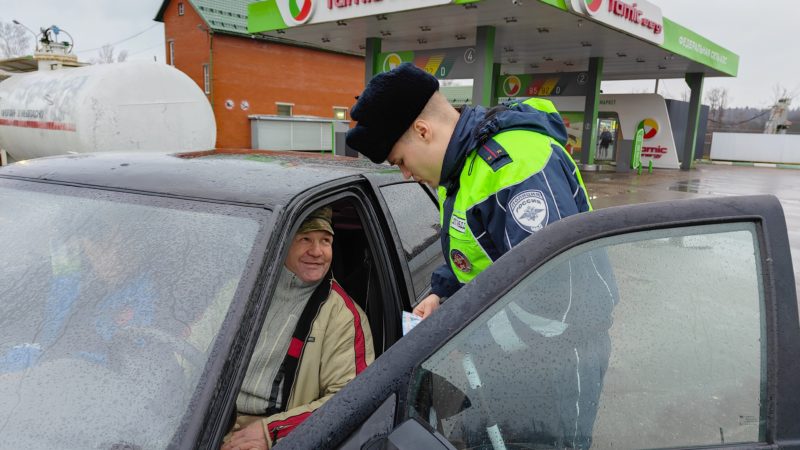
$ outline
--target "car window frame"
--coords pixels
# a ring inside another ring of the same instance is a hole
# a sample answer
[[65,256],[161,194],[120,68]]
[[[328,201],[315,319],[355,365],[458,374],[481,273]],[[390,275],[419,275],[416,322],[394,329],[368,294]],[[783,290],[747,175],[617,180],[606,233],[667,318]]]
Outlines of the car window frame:
[[[439,206],[437,198],[430,187],[423,183],[405,180],[404,181],[385,184],[379,187],[384,188],[398,185],[409,184],[416,184],[426,194],[433,204],[437,215],[439,215]],[[430,277],[428,277],[426,287],[421,292],[417,294],[413,306],[414,306],[431,294],[431,290]],[[432,246],[441,256],[441,240],[439,234]],[[409,267],[409,273],[411,273],[411,269],[410,265],[411,259],[407,259],[405,256],[405,249],[402,255],[404,260]],[[392,221],[395,222],[395,229],[397,229],[397,224],[392,215]],[[414,286],[414,280],[412,276],[412,289]],[[441,265],[445,263],[444,258],[443,257]],[[436,223],[440,225],[439,220]],[[402,240],[400,240],[401,244],[402,246]]]
[[[278,448],[331,448],[342,442],[392,394],[398,394],[396,425],[407,420],[411,377],[418,366],[524,278],[555,257],[579,245],[602,238],[641,231],[735,222],[749,222],[755,225],[761,260],[767,345],[767,418],[766,443],[744,445],[752,448],[769,447],[782,442],[788,444],[800,438],[800,422],[793,417],[800,408],[800,363],[794,355],[800,353],[797,300],[785,218],[779,201],[773,196],[754,196],[693,199],[614,207],[568,217],[545,228],[513,249],[459,291],[433,315],[418,326],[323,407],[325,413],[312,417],[286,438],[285,447],[280,442]],[[347,417],[336,412],[345,409]]]
[[[247,310],[236,325],[225,361],[224,375],[217,384],[215,403],[209,405],[205,413],[203,434],[196,439],[187,439],[179,448],[195,448],[201,446],[219,447],[228,431],[230,419],[235,412],[237,395],[259,336],[276,284],[280,266],[272,262],[282,261],[288,251],[290,239],[296,232],[303,218],[315,209],[343,199],[351,199],[358,203],[359,214],[364,213],[365,230],[369,244],[379,258],[389,267],[378,271],[383,289],[393,289],[392,302],[398,311],[410,308],[408,293],[399,288],[403,284],[398,282],[397,270],[403,261],[394,246],[387,245],[389,229],[386,216],[378,205],[375,193],[362,176],[352,176],[322,184],[298,194],[285,205],[276,205],[272,212],[274,232],[270,235],[256,278],[261,281],[250,297]],[[395,327],[400,328],[400,317]],[[393,236],[391,240],[397,243],[397,237]],[[409,283],[407,275],[404,282]]]
[[427,287],[420,295],[416,295],[411,276],[411,273],[394,216],[386,201],[381,189],[385,187],[396,185],[413,183],[419,185],[431,200],[434,207],[438,213],[438,201],[435,195],[429,187],[425,184],[413,181],[405,180],[395,168],[389,173],[375,173],[367,174],[366,177],[377,194],[379,203],[388,222],[401,262],[403,268],[404,276],[408,282],[408,288],[413,300],[412,304],[415,305],[430,293],[430,282]]

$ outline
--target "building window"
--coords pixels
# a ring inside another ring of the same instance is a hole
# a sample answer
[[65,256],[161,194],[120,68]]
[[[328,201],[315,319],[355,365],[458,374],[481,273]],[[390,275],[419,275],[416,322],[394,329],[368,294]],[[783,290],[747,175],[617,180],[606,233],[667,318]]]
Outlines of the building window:
[[184,6],[183,2],[179,2],[178,5],[178,14],[179,16],[183,16],[184,14]]
[[347,115],[348,109],[344,107],[333,107],[334,117],[334,119],[339,120],[347,120]]
[[203,70],[204,90],[205,94],[210,94],[211,92],[210,75],[209,64],[203,64]]
[[171,40],[167,43],[169,43],[169,64],[173,66],[175,66],[174,57],[174,41]]
[[277,107],[277,115],[280,116],[284,116],[289,117],[293,115],[293,108],[294,104],[290,103],[276,103]]

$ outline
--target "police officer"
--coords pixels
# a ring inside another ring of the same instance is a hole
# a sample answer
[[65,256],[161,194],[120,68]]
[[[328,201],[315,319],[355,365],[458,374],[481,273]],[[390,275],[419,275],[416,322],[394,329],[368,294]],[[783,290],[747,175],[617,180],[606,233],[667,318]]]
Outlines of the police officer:
[[351,111],[351,117],[359,123],[347,133],[347,144],[377,163],[388,162],[399,167],[404,176],[427,184],[438,191],[442,232],[441,241],[446,263],[432,274],[432,294],[417,305],[414,312],[424,318],[434,311],[443,299],[450,296],[510,249],[548,224],[574,214],[592,209],[578,168],[564,147],[568,136],[562,120],[551,101],[535,99],[498,106],[488,110],[480,106],[463,108],[459,114],[438,90],[439,84],[436,78],[407,62],[391,71],[377,75],[369,83]]
[[[399,167],[404,176],[425,183],[438,191],[442,232],[441,241],[446,263],[432,274],[432,294],[416,306],[414,313],[425,318],[438,308],[441,299],[450,296],[520,242],[554,221],[592,209],[579,170],[564,147],[567,135],[563,121],[551,102],[540,98],[501,105],[488,110],[479,106],[455,110],[438,90],[438,80],[409,63],[372,78],[350,113],[359,123],[347,133],[347,144],[377,163],[386,161]],[[547,272],[550,288],[543,287],[528,298],[513,300],[502,311],[507,319],[498,337],[491,326],[479,327],[465,340],[465,372],[488,375],[477,385],[491,395],[475,395],[495,417],[463,417],[464,439],[470,446],[493,445],[500,435],[514,442],[533,442],[554,448],[589,448],[599,398],[610,352],[608,331],[618,295],[607,257],[601,249],[572,258]],[[497,354],[513,360],[521,367],[534,367],[546,357],[550,364],[544,374],[535,378],[526,370],[515,371],[497,370]],[[544,331],[533,322],[545,322],[553,326]],[[509,337],[523,345],[509,347]],[[518,385],[524,389],[507,389]]]

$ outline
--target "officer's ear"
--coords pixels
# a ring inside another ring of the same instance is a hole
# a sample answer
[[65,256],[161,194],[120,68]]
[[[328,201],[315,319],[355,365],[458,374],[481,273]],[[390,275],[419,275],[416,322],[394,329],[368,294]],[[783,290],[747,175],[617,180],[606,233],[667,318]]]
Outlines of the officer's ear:
[[433,136],[433,131],[432,124],[428,121],[424,119],[417,118],[412,125],[413,134],[417,138],[426,143],[431,143]]

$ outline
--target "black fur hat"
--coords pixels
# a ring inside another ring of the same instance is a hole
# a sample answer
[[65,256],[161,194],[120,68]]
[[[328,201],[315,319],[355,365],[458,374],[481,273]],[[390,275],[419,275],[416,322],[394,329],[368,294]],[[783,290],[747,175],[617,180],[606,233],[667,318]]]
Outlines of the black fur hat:
[[351,110],[350,115],[352,119],[358,121],[357,125],[348,131],[346,138],[347,145],[377,163],[385,161],[392,148],[422,111],[429,100],[439,88],[439,82],[435,77],[409,63],[404,63],[391,71],[379,74],[371,80]]

